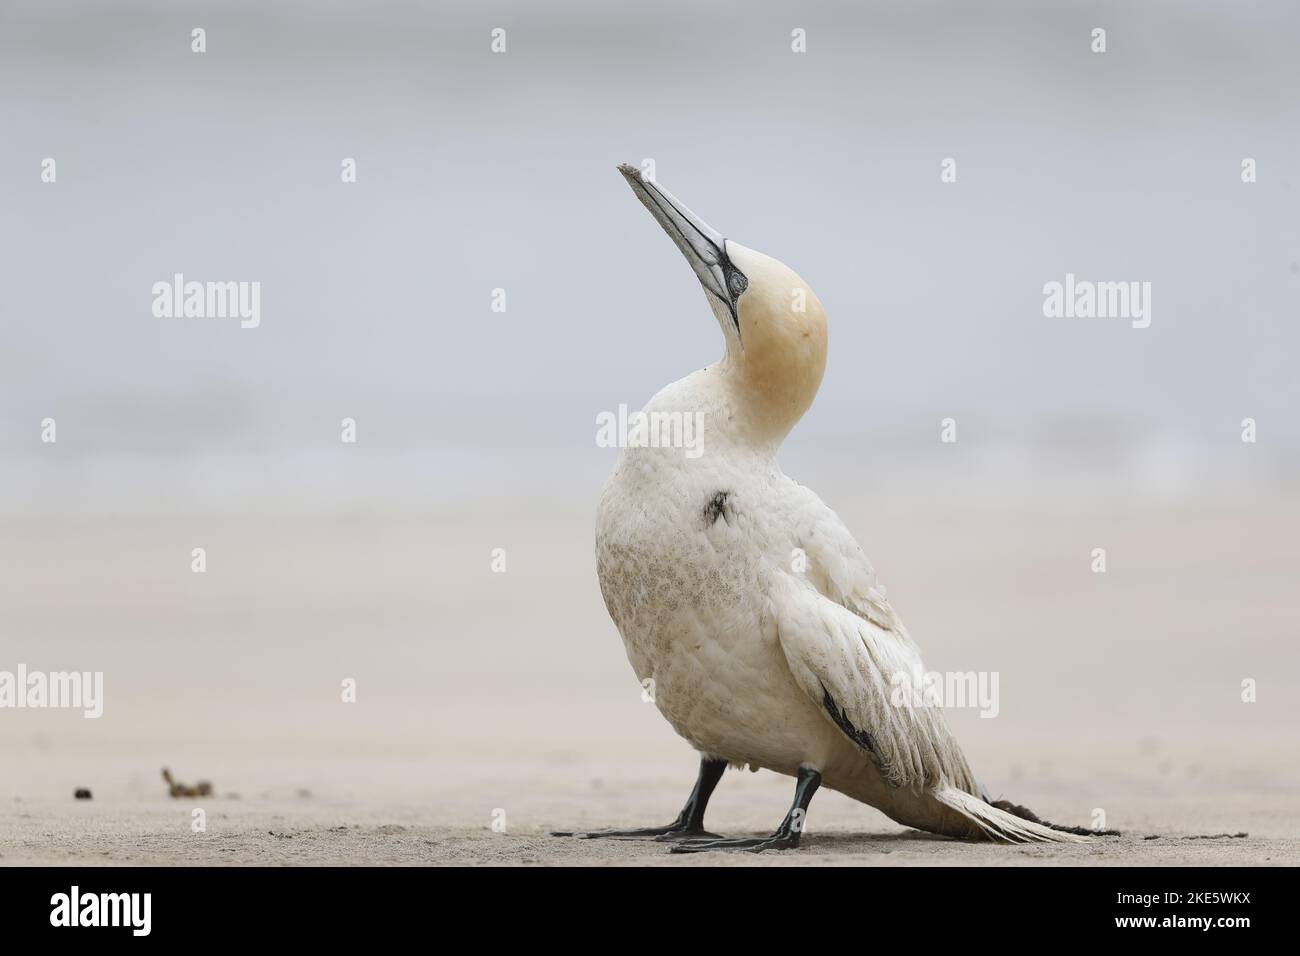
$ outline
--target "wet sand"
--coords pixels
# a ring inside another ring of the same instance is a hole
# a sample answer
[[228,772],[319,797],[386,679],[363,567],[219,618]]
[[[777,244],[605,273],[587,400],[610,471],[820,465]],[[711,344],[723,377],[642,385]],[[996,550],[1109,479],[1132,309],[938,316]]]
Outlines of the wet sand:
[[[0,864],[413,864],[930,865],[1300,863],[1300,657],[1300,606],[1294,590],[1300,507],[1290,501],[1091,516],[1084,514],[845,510],[933,670],[997,670],[1001,711],[994,720],[956,709],[948,717],[987,787],[1060,823],[1090,824],[1097,810],[1126,835],[1079,848],[966,845],[911,832],[837,794],[823,792],[812,805],[805,848],[797,853],[672,856],[663,845],[548,838],[546,830],[663,823],[674,817],[694,779],[695,756],[641,696],[593,581],[589,517],[558,514],[544,522],[481,510],[419,521],[387,517],[6,522],[0,552],[4,631],[0,668],[104,670],[105,716],[90,721],[71,711],[0,710]],[[710,807],[709,827],[731,834],[768,832],[785,813],[791,782],[772,774],[728,771]],[[212,779],[216,797],[170,800],[158,772],[165,765],[181,780]],[[1108,573],[1090,572],[1090,550],[1108,547]],[[207,548],[208,573],[190,573],[190,549]],[[490,571],[493,547],[507,548],[507,573]],[[1258,702],[1241,702],[1242,679],[1257,680]],[[357,703],[341,701],[341,682],[356,680]],[[194,808],[205,810],[205,831],[192,830]],[[93,790],[92,801],[72,800],[78,786]],[[1187,839],[1243,831],[1249,838]]]

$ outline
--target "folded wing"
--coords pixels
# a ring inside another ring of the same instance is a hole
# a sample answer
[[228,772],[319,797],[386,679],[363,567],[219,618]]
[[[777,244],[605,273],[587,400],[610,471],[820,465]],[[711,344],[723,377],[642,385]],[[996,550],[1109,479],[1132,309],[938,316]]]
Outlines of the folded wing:
[[812,491],[791,481],[789,491],[794,538],[805,559],[777,572],[773,595],[782,650],[797,681],[837,727],[873,759],[885,780],[894,786],[931,788],[944,783],[978,794],[977,784],[938,707],[917,699],[923,667],[920,653],[889,602],[866,555],[838,516]]

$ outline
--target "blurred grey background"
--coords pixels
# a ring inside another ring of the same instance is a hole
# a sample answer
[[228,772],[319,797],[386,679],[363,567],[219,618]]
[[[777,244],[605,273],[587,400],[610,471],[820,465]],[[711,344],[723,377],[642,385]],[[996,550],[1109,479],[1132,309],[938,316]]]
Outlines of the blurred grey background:
[[[969,504],[1112,497],[1143,503],[1291,487],[1300,468],[1299,378],[1300,208],[1299,8],[1285,3],[654,3],[101,3],[7,1],[0,8],[0,257],[5,275],[0,363],[0,500],[10,513],[340,508],[430,512],[507,493],[588,509],[615,454],[594,444],[596,413],[643,402],[663,384],[717,357],[722,342],[694,278],[615,172],[614,163],[654,158],[660,180],[727,236],[788,261],[817,291],[831,316],[832,356],[820,398],[784,453],[787,470],[831,493],[886,493],[897,483]],[[178,271],[190,279],[261,281],[262,327],[243,331],[234,320],[154,319],[151,286]],[[1044,318],[1042,286],[1070,272],[1081,278],[1151,281],[1153,324]],[[939,419],[958,420],[958,448],[938,445]],[[358,445],[339,443],[341,418],[358,420]],[[58,420],[58,446],[39,442],[44,417]],[[1258,420],[1258,445],[1239,441],[1243,417]],[[1092,27],[1107,29],[1108,53],[1090,52]],[[40,182],[42,158],[57,159],[58,184]],[[939,183],[943,158],[957,159],[958,183]],[[342,158],[356,158],[359,182],[340,183]],[[207,29],[207,53],[190,53],[192,27]],[[492,28],[507,29],[507,53],[489,52]],[[1245,156],[1258,160],[1258,183],[1239,181]],[[807,30],[807,54],[790,52],[792,28]],[[495,287],[507,290],[508,312],[489,310]]]

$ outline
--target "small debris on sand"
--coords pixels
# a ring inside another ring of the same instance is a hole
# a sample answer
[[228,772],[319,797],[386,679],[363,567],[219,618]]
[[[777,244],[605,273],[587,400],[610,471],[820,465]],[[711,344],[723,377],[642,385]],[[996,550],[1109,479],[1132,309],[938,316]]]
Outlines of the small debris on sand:
[[170,796],[174,798],[209,796],[213,794],[213,787],[211,782],[201,780],[194,786],[178,783],[174,780],[169,769],[162,768],[162,777],[168,785]]
[[1189,835],[1181,838],[1185,840],[1210,839],[1239,839],[1248,838],[1249,834],[1244,832],[1211,834],[1205,835]]
[[90,789],[86,788],[79,788],[75,790],[74,797],[78,800],[88,800],[92,799],[92,793]]
[[[1173,839],[1190,840],[1242,839],[1249,837],[1249,833],[1243,831],[1234,833],[1202,834],[1187,835],[1176,837]],[[1161,839],[1161,835],[1149,835],[1142,838],[1148,841]]]

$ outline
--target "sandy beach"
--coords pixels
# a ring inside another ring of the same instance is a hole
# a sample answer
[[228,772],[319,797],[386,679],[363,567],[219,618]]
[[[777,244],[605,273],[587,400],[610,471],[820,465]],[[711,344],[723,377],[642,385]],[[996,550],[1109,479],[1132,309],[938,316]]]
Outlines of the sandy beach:
[[[1088,847],[970,845],[905,830],[840,798],[822,797],[817,828],[810,826],[803,848],[792,853],[677,855],[657,843],[554,838],[546,834],[531,801],[517,801],[527,820],[499,834],[482,825],[438,825],[445,812],[425,805],[291,798],[207,802],[209,830],[200,834],[190,833],[190,808],[158,799],[69,807],[51,802],[21,803],[0,828],[0,865],[546,865],[647,866],[750,865],[946,866],[1105,865],[1140,866],[1300,865],[1300,840],[1293,836],[1214,836],[1220,821],[1249,823],[1255,833],[1294,834],[1294,799],[1240,792],[1216,797],[1214,809],[1161,799],[1143,803],[1160,825],[1135,829],[1132,835],[1100,838]],[[565,798],[551,797],[541,803],[563,820],[568,798],[607,809],[582,815],[599,823],[668,819],[655,801],[637,797],[648,792],[681,802],[663,778],[637,788],[620,784],[616,789],[587,778]],[[719,802],[711,824],[730,834],[766,833],[786,801],[785,787],[747,783],[747,793],[732,792]]]
[[[826,791],[814,803],[803,850],[791,854],[675,856],[660,844],[552,839],[547,830],[667,823],[693,783],[696,758],[641,695],[599,597],[591,567],[589,518],[556,510],[548,521],[469,510],[419,521],[382,516],[7,522],[0,557],[6,619],[5,666],[104,671],[105,714],[96,721],[66,710],[8,710],[0,715],[0,864],[558,864],[749,865],[1300,864],[1298,607],[1289,575],[1300,510],[1290,501],[1111,514],[847,509],[932,669],[999,671],[999,716],[983,720],[974,709],[949,710],[949,720],[988,788],[1058,822],[1089,825],[1098,810],[1123,835],[1080,848],[967,845],[905,830],[872,809]],[[769,832],[787,808],[790,782],[770,773],[727,772],[709,809],[709,828],[727,833]],[[158,772],[165,765],[182,781],[212,780],[214,797],[170,799]],[[1092,574],[1087,556],[1098,541],[1109,547],[1108,573]],[[190,548],[207,547],[208,573],[190,572]],[[507,548],[507,573],[490,571],[491,548]],[[1258,701],[1241,702],[1242,679],[1258,681]],[[341,701],[343,680],[356,680],[357,702]],[[203,809],[205,830],[194,831],[194,809]]]

